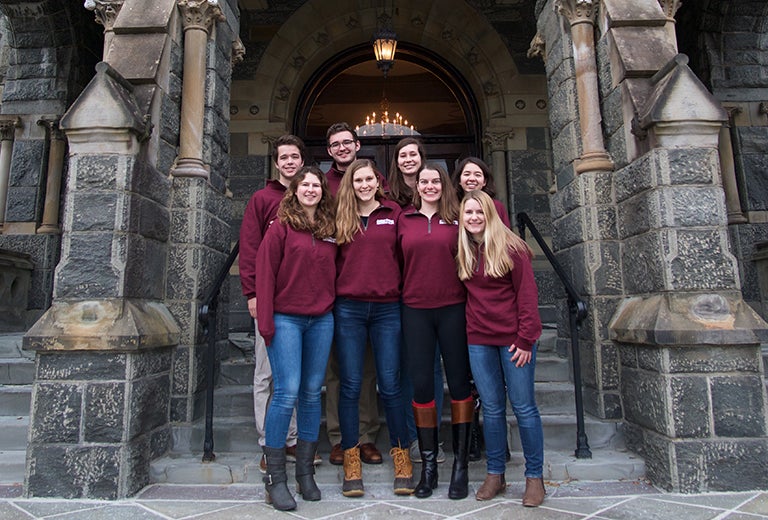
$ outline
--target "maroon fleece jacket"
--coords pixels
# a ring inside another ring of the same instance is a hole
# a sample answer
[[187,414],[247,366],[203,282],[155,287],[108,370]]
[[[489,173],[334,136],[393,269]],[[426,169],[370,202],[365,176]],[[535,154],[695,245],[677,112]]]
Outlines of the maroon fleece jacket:
[[502,278],[494,278],[486,275],[484,269],[484,248],[480,246],[476,270],[472,277],[464,282],[467,292],[466,315],[468,344],[507,346],[514,345],[522,350],[531,351],[533,345],[541,335],[542,327],[538,309],[538,294],[530,258],[524,253],[509,252],[515,267]]
[[277,213],[280,202],[285,194],[286,189],[278,180],[269,180],[264,188],[255,192],[250,199],[246,207],[240,231],[239,266],[242,293],[248,299],[256,296],[255,282],[256,278],[256,255],[266,232],[270,225],[277,217]]
[[274,312],[312,316],[320,316],[332,310],[335,295],[335,261],[337,249],[334,239],[318,240],[308,231],[297,231],[277,219],[268,230],[257,255],[256,284],[258,329],[266,344],[270,345],[274,335]]
[[415,209],[404,211],[398,221],[398,243],[402,254],[403,270],[403,280],[402,299],[404,304],[414,308],[426,309],[437,308],[464,302],[466,298],[465,290],[458,277],[455,256],[457,252],[458,236],[458,222],[446,222],[436,214],[430,219]]
[[400,299],[401,271],[397,248],[397,221],[402,209],[395,203],[390,201],[384,201],[369,215],[367,227],[355,234],[352,242],[339,246],[336,264],[337,269],[336,292],[338,296],[364,301],[377,302],[396,302]]

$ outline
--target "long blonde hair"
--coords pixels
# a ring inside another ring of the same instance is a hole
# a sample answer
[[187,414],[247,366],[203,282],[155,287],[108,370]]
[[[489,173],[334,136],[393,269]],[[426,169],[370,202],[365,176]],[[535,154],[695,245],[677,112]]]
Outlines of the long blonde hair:
[[[318,239],[332,238],[335,233],[335,216],[332,198],[325,175],[315,166],[305,166],[300,169],[292,179],[278,208],[278,217],[280,221],[287,224],[296,230],[308,231]],[[321,184],[322,194],[321,199],[316,208],[313,220],[310,219],[299,202],[296,193],[298,187],[308,174],[313,174],[318,178]]]
[[341,180],[338,192],[336,196],[336,240],[338,245],[352,242],[356,233],[362,230],[360,218],[358,211],[358,202],[354,188],[354,174],[361,169],[366,167],[371,169],[376,177],[379,185],[375,195],[376,200],[382,200],[384,197],[379,176],[376,171],[373,162],[367,159],[357,159],[349,165]]
[[448,175],[444,168],[436,163],[426,163],[417,174],[417,187],[413,191],[413,204],[417,209],[421,209],[422,201],[418,189],[418,183],[422,174],[426,170],[432,170],[438,172],[441,183],[441,195],[438,204],[438,214],[444,221],[451,222],[458,219],[459,205],[458,200]]
[[485,227],[482,240],[485,250],[484,270],[486,275],[495,278],[501,278],[511,271],[515,267],[509,253],[527,254],[529,258],[533,258],[533,252],[527,244],[501,221],[491,197],[479,189],[466,194],[461,203],[459,221],[459,235],[458,252],[456,256],[459,278],[463,281],[472,278],[477,266],[479,248],[481,244],[477,243],[465,226],[463,217],[467,201],[474,200],[479,204],[485,218]]

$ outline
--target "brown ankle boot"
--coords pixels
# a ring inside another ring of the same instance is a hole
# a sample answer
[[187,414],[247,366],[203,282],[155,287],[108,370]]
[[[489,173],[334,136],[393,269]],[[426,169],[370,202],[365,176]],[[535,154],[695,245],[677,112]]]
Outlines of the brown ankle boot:
[[506,489],[505,474],[487,474],[485,480],[476,493],[476,500],[481,501],[491,500],[499,494],[505,493]]
[[395,479],[394,480],[394,493],[397,495],[409,495],[414,492],[413,477],[413,471],[408,449],[404,448],[394,447],[390,451],[390,455],[393,459]]
[[542,504],[546,493],[542,477],[538,478],[526,478],[526,487],[522,501],[522,505],[526,507],[536,507]]
[[343,462],[344,476],[342,491],[343,496],[348,497],[360,497],[364,495],[364,488],[362,478],[362,471],[359,445],[344,451],[344,458]]

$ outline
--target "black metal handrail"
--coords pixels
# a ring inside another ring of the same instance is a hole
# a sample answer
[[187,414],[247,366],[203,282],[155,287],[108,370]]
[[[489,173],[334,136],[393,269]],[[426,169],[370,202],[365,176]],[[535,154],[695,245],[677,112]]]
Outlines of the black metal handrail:
[[549,261],[565,289],[567,296],[571,334],[571,348],[573,371],[575,403],[577,419],[577,446],[575,452],[575,456],[580,459],[591,458],[592,454],[589,446],[584,423],[584,417],[580,357],[578,341],[578,334],[581,324],[587,316],[588,307],[585,301],[578,295],[562,267],[527,214],[522,212],[516,215],[518,229],[521,236],[525,241],[525,231],[527,227]]
[[206,393],[204,450],[202,462],[211,462],[215,460],[213,434],[213,411],[214,383],[216,352],[216,315],[218,298],[222,286],[239,252],[239,240],[232,249],[225,264],[219,272],[207,298],[203,302],[198,313],[198,319],[203,326],[203,333],[208,337],[208,347],[206,351]]

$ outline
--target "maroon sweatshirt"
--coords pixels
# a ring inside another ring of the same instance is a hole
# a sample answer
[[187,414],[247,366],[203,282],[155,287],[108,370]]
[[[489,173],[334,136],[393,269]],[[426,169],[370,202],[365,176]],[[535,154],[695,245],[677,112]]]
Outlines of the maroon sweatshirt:
[[258,329],[266,344],[270,345],[275,333],[274,320],[274,312],[312,316],[323,315],[332,309],[335,296],[335,261],[337,250],[334,239],[319,240],[306,231],[297,231],[277,219],[268,230],[257,255],[256,284]]
[[255,192],[250,199],[246,207],[240,231],[239,254],[239,267],[242,293],[248,299],[256,296],[255,282],[256,278],[256,256],[264,236],[271,223],[276,219],[279,205],[287,189],[278,180],[269,180],[264,188]]
[[493,199],[493,202],[499,216],[503,223],[509,228],[511,227],[509,216],[505,207],[502,202],[496,199]]
[[383,303],[399,301],[400,296],[401,272],[397,249],[397,221],[401,211],[400,207],[394,202],[386,200],[368,216],[368,222],[361,232],[356,233],[352,242],[339,246],[336,264],[337,273],[336,284],[336,295],[357,300]]
[[445,222],[436,213],[431,219],[414,209],[403,212],[398,221],[398,243],[402,254],[403,270],[403,284],[402,297],[403,303],[413,308],[428,309],[437,308],[464,302],[466,298],[465,290],[458,277],[455,256],[457,252],[458,236],[458,222]]
[[[334,162],[326,173],[326,177],[331,194],[335,197],[338,192],[342,178],[345,172],[338,170]],[[378,170],[374,170],[378,176],[382,190],[385,194],[389,194],[389,186],[386,179]]]
[[463,281],[467,291],[466,316],[468,344],[507,346],[514,345],[522,350],[531,351],[533,345],[541,335],[542,327],[538,309],[538,294],[530,259],[527,254],[509,252],[515,267],[502,278],[493,278],[484,274],[484,246],[478,252],[478,264],[473,278]]

